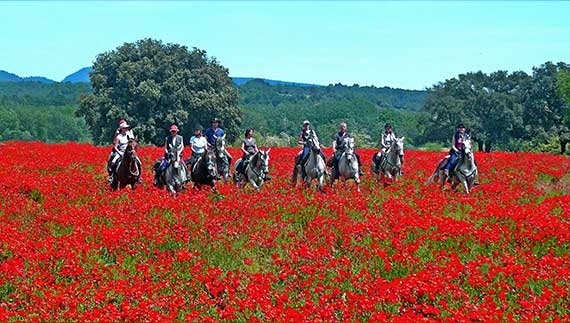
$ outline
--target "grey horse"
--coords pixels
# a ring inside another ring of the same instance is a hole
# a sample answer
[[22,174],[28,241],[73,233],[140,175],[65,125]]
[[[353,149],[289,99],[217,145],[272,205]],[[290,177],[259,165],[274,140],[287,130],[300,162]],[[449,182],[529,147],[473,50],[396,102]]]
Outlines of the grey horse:
[[396,181],[397,177],[401,175],[402,166],[400,156],[403,155],[403,150],[405,136],[394,140],[388,150],[385,154],[385,158],[381,158],[381,151],[373,156],[373,166],[372,164],[373,171],[376,175],[376,178],[379,183],[383,178],[386,177],[391,180]]
[[[338,172],[340,180],[343,182],[343,186],[346,186],[346,182],[348,179],[352,179],[356,182],[357,191],[361,191],[359,186],[360,182],[359,167],[358,162],[354,153],[354,138],[345,138],[344,151],[341,156],[338,162]],[[335,176],[331,176],[330,183],[331,188],[335,180]]]
[[[185,185],[188,180],[187,175],[187,171],[185,163],[181,162],[181,151],[178,151],[174,146],[169,155],[169,164],[165,170],[163,175],[159,177],[157,187],[162,188],[166,186],[167,190],[173,194],[173,195],[177,195],[185,186]],[[154,164],[160,166],[160,160]],[[158,167],[155,166],[155,171],[158,171]]]
[[[478,172],[472,148],[472,144],[470,138],[467,136],[463,143],[463,147],[461,151],[459,160],[454,170],[454,174],[450,175],[452,178],[452,189],[456,188],[459,183],[463,184],[465,194],[470,194],[472,188],[475,182]],[[433,183],[439,180],[441,190],[443,191],[445,183],[448,177],[445,173],[445,167],[449,159],[448,155],[437,164],[436,168],[428,180],[428,183]]]
[[215,148],[216,158],[217,172],[220,177],[224,180],[224,183],[226,183],[230,175],[230,168],[228,156],[229,155],[226,150],[226,144],[225,140],[227,136],[224,134],[223,136],[216,139]]
[[[320,153],[321,147],[317,137],[311,135],[307,140],[307,144],[310,151],[309,156],[304,166],[305,168],[306,178],[302,179],[306,182],[308,188],[310,188],[313,180],[317,181],[319,191],[323,193],[323,188],[324,180],[326,172],[326,164]],[[298,175],[297,174],[301,172],[301,166],[297,165],[294,169],[293,174],[293,183],[296,187]]]
[[245,169],[243,174],[237,174],[237,167],[241,161],[239,158],[234,164],[234,174],[235,183],[241,188],[245,186],[248,182],[258,191],[260,190],[265,180],[265,176],[269,173],[269,153],[271,149],[265,150],[267,151],[260,150],[251,157],[249,162]]

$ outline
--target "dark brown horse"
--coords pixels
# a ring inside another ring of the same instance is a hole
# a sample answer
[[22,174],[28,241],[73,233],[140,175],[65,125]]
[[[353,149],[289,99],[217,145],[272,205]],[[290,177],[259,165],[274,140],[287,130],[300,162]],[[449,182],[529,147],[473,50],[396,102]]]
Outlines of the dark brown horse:
[[194,184],[194,188],[200,188],[204,185],[211,186],[213,191],[217,191],[216,184],[217,167],[216,162],[216,153],[212,150],[207,150],[206,154],[200,157],[200,158],[196,163],[191,171],[191,179]]
[[123,189],[129,184],[134,191],[137,182],[138,182],[141,175],[141,170],[137,162],[137,153],[136,155],[137,140],[131,139],[128,143],[127,147],[122,157],[119,161],[119,165],[115,168],[114,172],[115,172],[111,186],[112,190]]

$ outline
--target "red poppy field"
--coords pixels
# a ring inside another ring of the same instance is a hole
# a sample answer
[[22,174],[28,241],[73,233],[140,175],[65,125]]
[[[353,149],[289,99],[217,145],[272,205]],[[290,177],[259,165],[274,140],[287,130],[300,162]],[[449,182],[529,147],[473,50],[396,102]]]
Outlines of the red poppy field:
[[[219,195],[208,191],[186,190],[176,199],[153,187],[150,169],[153,159],[162,155],[162,148],[143,147],[138,150],[144,165],[144,186],[111,193],[106,183],[105,163],[110,149],[73,143],[56,145],[10,142],[1,145],[0,194],[0,321],[155,321],[159,320],[214,321],[487,321],[492,320],[525,321],[570,321],[570,158],[560,156],[514,153],[477,154],[481,184],[468,196],[460,192],[443,192],[424,183],[443,154],[407,151],[403,180],[385,188],[375,184],[369,167],[373,150],[360,150],[366,175],[358,193],[351,182],[345,190],[339,182],[324,194],[302,188],[293,188],[289,181],[292,161],[297,149],[273,148],[270,155],[270,180],[258,194],[251,187],[241,190],[230,184],[219,184]],[[235,160],[239,151],[232,150]]]

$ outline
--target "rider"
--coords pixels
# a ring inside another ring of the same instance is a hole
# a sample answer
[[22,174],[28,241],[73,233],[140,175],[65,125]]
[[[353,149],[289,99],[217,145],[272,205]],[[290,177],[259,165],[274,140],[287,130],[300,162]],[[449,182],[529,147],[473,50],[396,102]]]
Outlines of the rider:
[[[108,181],[110,184],[113,180],[113,171],[115,168],[117,162],[123,155],[127,147],[129,140],[134,140],[135,137],[130,127],[125,120],[120,120],[118,129],[115,132],[113,142],[113,150],[110,155],[108,165],[109,165],[108,170],[109,176]],[[140,170],[141,165],[140,161],[137,156],[137,163]]]
[[242,160],[236,168],[237,174],[243,174],[250,159],[258,150],[256,140],[253,136],[254,130],[253,128],[248,128],[245,132],[244,137],[245,137],[242,141],[241,146],[241,150],[243,154],[242,156]]
[[[224,130],[220,128],[219,127],[220,120],[214,117],[211,121],[211,127],[206,130],[205,135],[206,136],[209,148],[215,147],[217,139],[223,136],[224,134]],[[226,149],[225,154],[228,160],[228,165],[231,165],[232,157]],[[219,177],[219,175],[216,176]]]
[[[318,141],[318,137],[315,131],[310,129],[310,123],[307,119],[303,123],[303,128],[300,133],[298,137],[298,143],[303,145],[303,151],[297,154],[300,155],[299,162],[301,166],[303,180],[306,176],[306,174],[304,166],[308,159],[310,154],[310,149],[308,145],[307,141],[309,137],[314,136]],[[322,151],[319,152],[324,161],[326,161],[326,157]],[[325,166],[325,171],[329,176],[328,172]]]
[[190,171],[200,156],[206,152],[207,146],[207,140],[202,134],[203,129],[201,125],[197,125],[195,129],[194,136],[191,137],[190,142],[190,146],[192,153],[191,157],[185,162],[189,166]]
[[[334,139],[332,143],[332,146],[334,154],[332,158],[332,164],[334,171],[334,175],[337,179],[339,175],[338,165],[341,157],[345,149],[345,140],[353,137],[347,132],[347,125],[344,121],[340,125],[340,129],[338,133],[335,134]],[[363,173],[361,169],[361,165],[360,156],[354,151],[358,164],[359,168],[359,175],[362,177]]]
[[171,124],[170,131],[171,136],[165,138],[166,143],[165,144],[165,153],[164,158],[159,168],[155,173],[154,182],[157,186],[158,180],[161,175],[166,169],[169,163],[169,158],[174,147],[180,155],[180,159],[182,159],[182,153],[184,146],[183,141],[183,137],[180,135],[178,135],[179,129],[175,124]]
[[[384,127],[385,131],[382,133],[380,142],[381,150],[381,157],[380,161],[384,160],[387,156],[387,152],[388,152],[391,146],[396,139],[396,135],[393,133],[391,124],[390,123],[386,123]],[[399,156],[400,162],[402,167],[400,173],[403,174],[403,152],[401,152]],[[377,167],[379,166],[374,166]]]
[[450,176],[449,175],[451,169],[453,171],[459,160],[460,153],[463,147],[463,143],[466,138],[465,130],[466,129],[463,123],[459,123],[456,131],[452,138],[450,154],[450,157],[444,171],[446,176]]

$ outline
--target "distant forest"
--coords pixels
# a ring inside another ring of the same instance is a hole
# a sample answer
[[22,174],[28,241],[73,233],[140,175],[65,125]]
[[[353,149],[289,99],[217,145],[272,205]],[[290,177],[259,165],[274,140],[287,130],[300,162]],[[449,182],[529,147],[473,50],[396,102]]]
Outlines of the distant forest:
[[[254,128],[260,144],[266,146],[294,146],[303,120],[310,120],[325,145],[329,146],[340,122],[348,122],[349,131],[356,137],[358,147],[377,147],[379,137],[385,123],[390,121],[397,135],[406,137],[406,148],[437,150],[448,145],[457,123],[464,122],[481,150],[564,152],[566,145],[570,140],[570,106],[568,90],[570,75],[568,64],[548,62],[532,69],[533,73],[499,71],[488,74],[480,72],[462,74],[434,85],[425,91],[343,85],[305,86],[282,84],[271,85],[261,80],[253,80],[237,86],[242,114],[240,129]],[[92,92],[90,83],[0,82],[0,141],[15,140],[38,140],[50,143],[66,141],[92,142],[91,133],[84,119],[76,116],[80,94]]]

